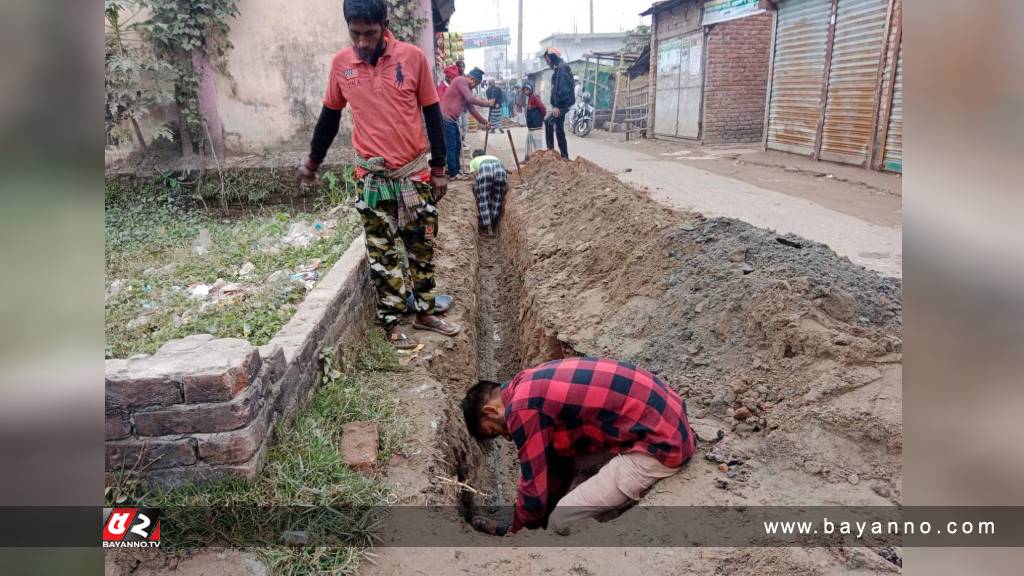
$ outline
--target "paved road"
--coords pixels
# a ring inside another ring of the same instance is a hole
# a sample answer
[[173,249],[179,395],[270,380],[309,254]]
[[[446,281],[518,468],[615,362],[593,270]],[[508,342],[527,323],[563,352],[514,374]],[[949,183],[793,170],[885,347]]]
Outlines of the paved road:
[[[710,217],[731,217],[783,233],[792,233],[827,244],[839,254],[858,264],[888,276],[902,277],[902,230],[898,227],[882,226],[824,206],[811,200],[764,188],[726,176],[715,174],[699,168],[648,154],[619,143],[569,136],[569,147],[572,158],[580,155],[614,173],[624,182],[648,188],[651,198],[674,208],[696,211]],[[488,149],[511,159],[507,135],[491,134]],[[524,154],[525,129],[514,129],[513,134],[519,154]],[[482,146],[482,135],[474,134],[471,142],[474,147]]]

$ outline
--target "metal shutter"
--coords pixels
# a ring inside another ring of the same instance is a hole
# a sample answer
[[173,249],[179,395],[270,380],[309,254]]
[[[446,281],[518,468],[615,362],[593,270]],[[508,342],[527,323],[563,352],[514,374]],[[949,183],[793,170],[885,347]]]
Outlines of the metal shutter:
[[769,111],[767,148],[808,155],[813,153],[821,110],[822,85],[824,76],[826,46],[831,12],[831,0],[782,0],[778,6],[773,73]]
[[903,128],[902,89],[903,54],[901,41],[897,61],[896,76],[886,142],[883,169],[902,173],[902,132]]
[[879,78],[879,68],[885,37],[888,0],[840,0],[837,6],[836,27],[829,76],[828,91],[820,154],[821,159],[854,164],[865,164],[876,119],[875,104]]

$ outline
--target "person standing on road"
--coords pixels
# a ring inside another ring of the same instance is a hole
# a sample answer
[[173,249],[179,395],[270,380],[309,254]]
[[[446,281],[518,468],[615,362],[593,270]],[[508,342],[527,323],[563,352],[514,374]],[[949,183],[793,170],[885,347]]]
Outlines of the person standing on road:
[[502,116],[502,107],[504,103],[504,97],[502,89],[496,85],[493,79],[489,81],[486,93],[486,98],[494,102],[489,111],[489,129],[492,134],[496,128],[503,133],[503,131],[500,127]]
[[524,83],[522,90],[525,100],[525,105],[526,111],[525,116],[527,128],[526,159],[528,160],[533,153],[541,148],[541,141],[540,132],[544,125],[544,120],[547,112],[540,96],[534,93],[532,84]]
[[527,102],[527,97],[525,93],[525,83],[521,85],[517,84],[515,87],[515,117],[517,122],[521,125],[525,125],[526,122],[525,117]]
[[545,121],[546,144],[548,149],[553,149],[556,134],[561,157],[569,159],[565,130],[565,117],[569,110],[575,103],[575,82],[569,65],[562,60],[559,51],[555,48],[548,48],[544,54],[544,59],[553,71],[550,99],[551,107],[550,114]]
[[[561,533],[571,522],[603,516],[639,500],[655,483],[678,472],[696,451],[695,437],[689,425],[683,399],[651,373],[630,364],[606,358],[572,357],[548,362],[521,372],[505,384],[482,380],[468,391],[461,405],[468,432],[477,439],[503,437],[516,443],[521,472],[512,527],[497,524],[494,520],[476,517],[472,524],[479,530],[493,534],[545,527]],[[576,472],[604,462],[599,472],[569,491]]]
[[483,72],[475,67],[467,76],[459,76],[454,79],[445,93],[445,97],[441,104],[441,110],[444,126],[444,140],[446,148],[448,175],[456,179],[460,178],[461,168],[462,134],[459,125],[459,116],[462,112],[467,111],[474,116],[479,123],[480,129],[485,131],[489,128],[487,119],[475,109],[474,105],[491,107],[493,101],[480,98],[472,94],[472,90],[483,81]]
[[386,0],[344,0],[343,12],[353,44],[337,53],[332,60],[324,103],[312,138],[310,154],[299,170],[302,185],[316,184],[318,169],[339,130],[342,109],[349,105],[353,118],[352,145],[358,155],[356,170],[358,199],[356,203],[365,231],[370,273],[377,295],[377,316],[396,349],[416,348],[417,342],[403,333],[399,321],[408,312],[403,267],[396,240],[401,237],[409,260],[416,315],[413,327],[452,336],[460,332],[460,327],[435,315],[434,243],[438,222],[437,202],[446,194],[448,181],[444,172],[445,152],[441,110],[429,63],[421,50],[414,45],[396,40],[388,27]]

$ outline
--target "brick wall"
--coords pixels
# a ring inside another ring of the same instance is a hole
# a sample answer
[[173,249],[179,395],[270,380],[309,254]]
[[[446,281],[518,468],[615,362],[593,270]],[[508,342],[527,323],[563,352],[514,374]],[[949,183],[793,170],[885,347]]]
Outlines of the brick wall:
[[763,132],[770,52],[772,16],[770,12],[712,25],[707,38],[707,58],[704,95],[703,142],[708,143],[738,143],[761,142]]
[[231,477],[252,480],[260,472],[277,423],[289,424],[299,406],[306,404],[318,380],[319,350],[361,337],[373,322],[375,306],[365,254],[365,242],[361,235],[300,305],[293,318],[265,345],[257,348],[243,339],[219,339],[205,333],[169,341],[153,354],[105,361],[105,467],[108,475],[135,475],[150,485],[169,488],[192,482],[198,483]]

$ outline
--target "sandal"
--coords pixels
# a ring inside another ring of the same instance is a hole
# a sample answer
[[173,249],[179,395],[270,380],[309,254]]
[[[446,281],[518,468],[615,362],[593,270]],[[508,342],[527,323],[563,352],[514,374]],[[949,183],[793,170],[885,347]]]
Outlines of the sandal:
[[389,342],[398,350],[408,350],[415,349],[419,344],[413,339],[409,337],[399,329],[400,330],[389,331]]
[[413,327],[420,330],[432,331],[447,336],[454,336],[462,330],[459,326],[442,319],[435,316],[428,316],[426,322],[421,322],[418,317],[414,322]]

